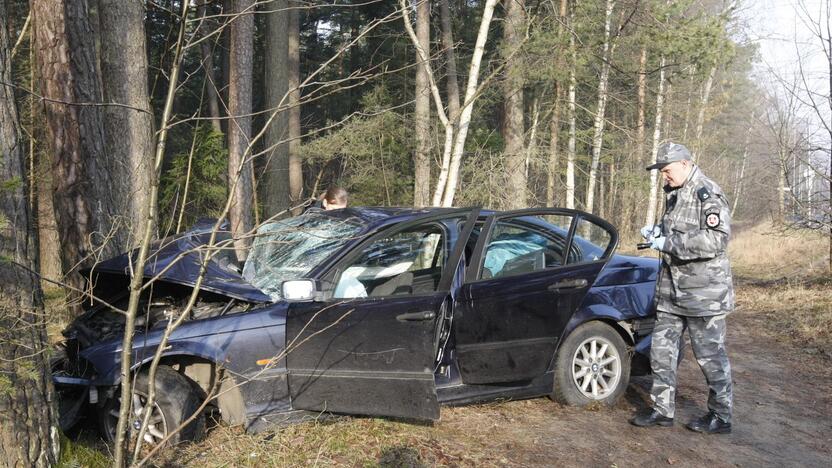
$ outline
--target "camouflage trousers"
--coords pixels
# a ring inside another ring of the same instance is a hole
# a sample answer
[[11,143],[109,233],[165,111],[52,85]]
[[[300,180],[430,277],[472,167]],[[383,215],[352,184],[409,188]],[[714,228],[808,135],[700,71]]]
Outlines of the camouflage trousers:
[[655,410],[666,417],[674,418],[678,360],[684,331],[687,327],[695,357],[709,385],[708,407],[726,422],[730,422],[732,413],[732,385],[731,370],[725,346],[726,324],[724,314],[706,317],[694,317],[682,316],[659,311],[652,335],[651,362],[653,377],[651,396]]

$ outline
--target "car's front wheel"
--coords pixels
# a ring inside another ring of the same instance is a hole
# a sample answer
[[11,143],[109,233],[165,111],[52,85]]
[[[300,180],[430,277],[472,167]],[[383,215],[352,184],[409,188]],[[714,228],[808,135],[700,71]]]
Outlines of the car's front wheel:
[[[128,424],[132,446],[134,443],[146,413],[151,412],[149,424],[143,438],[144,445],[153,446],[163,442],[167,445],[175,445],[181,442],[201,439],[205,432],[205,419],[203,415],[198,416],[169,438],[169,434],[185,422],[200,407],[201,399],[187,378],[168,366],[159,366],[156,371],[156,385],[153,405],[148,404],[149,377],[147,372],[140,372],[135,378]],[[120,400],[117,396],[105,404],[105,408],[100,414],[100,423],[104,437],[111,442],[114,442],[118,421]]]
[[615,329],[604,323],[595,321],[584,324],[575,329],[560,345],[557,353],[553,394],[553,399],[561,403],[577,406],[583,406],[593,402],[609,405],[614,404],[626,390],[630,375],[630,358],[625,342]]

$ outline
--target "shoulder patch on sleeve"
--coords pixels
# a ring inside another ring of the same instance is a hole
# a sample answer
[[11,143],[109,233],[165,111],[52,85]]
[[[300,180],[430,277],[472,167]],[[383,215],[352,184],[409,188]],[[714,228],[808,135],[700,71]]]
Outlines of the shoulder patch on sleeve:
[[711,194],[707,187],[702,187],[696,192],[698,197],[701,202],[703,202],[711,198]]
[[717,209],[710,209],[705,212],[706,219],[705,217],[705,223],[707,227],[713,229],[717,227],[721,224],[720,211]]

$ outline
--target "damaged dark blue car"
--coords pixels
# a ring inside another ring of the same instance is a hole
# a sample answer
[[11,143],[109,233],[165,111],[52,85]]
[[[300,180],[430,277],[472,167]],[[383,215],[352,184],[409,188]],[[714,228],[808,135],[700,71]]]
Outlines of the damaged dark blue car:
[[[207,246],[212,225],[197,226],[185,234],[156,242],[143,275],[155,280],[142,297],[133,348],[136,382],[132,404],[136,422],[148,409],[152,414],[145,441],[156,444],[210,400],[205,409],[229,424],[243,424],[250,432],[320,413],[353,414],[434,420],[440,417],[440,405],[548,395],[565,404],[613,403],[625,392],[631,373],[644,371],[653,319],[652,303],[658,267],[656,259],[615,255],[618,233],[609,223],[593,215],[569,209],[532,209],[504,212],[458,209],[352,208],[311,212],[261,226],[243,263],[238,261],[227,232],[220,232],[217,245]],[[60,397],[61,423],[66,430],[85,415],[97,418],[105,436],[113,437],[118,415],[120,356],[125,316],[108,305],[125,307],[132,257],[127,254],[96,265],[87,275],[96,300],[64,331],[63,358],[54,363],[53,378]],[[148,367],[167,325],[185,313],[188,319],[172,332],[156,377],[156,400],[147,408]],[[168,442],[201,438],[206,422],[201,414]],[[203,258],[212,255],[194,307],[187,308]]]

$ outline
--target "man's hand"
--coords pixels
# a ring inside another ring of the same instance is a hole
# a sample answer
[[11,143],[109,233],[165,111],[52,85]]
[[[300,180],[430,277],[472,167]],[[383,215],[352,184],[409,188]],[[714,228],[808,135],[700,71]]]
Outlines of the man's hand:
[[661,235],[661,225],[645,225],[640,231],[643,238],[649,241],[652,239]]
[[663,249],[666,239],[666,237],[662,236],[660,237],[654,237],[651,241],[651,248],[661,252]]

